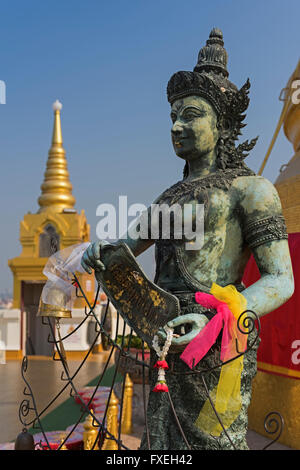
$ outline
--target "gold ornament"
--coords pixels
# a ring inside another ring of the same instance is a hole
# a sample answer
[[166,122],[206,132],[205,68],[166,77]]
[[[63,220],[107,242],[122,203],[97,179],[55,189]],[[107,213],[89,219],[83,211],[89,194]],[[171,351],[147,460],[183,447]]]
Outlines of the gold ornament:
[[121,425],[122,433],[127,434],[131,434],[132,432],[132,407],[133,387],[133,383],[128,373],[127,373],[125,377],[125,381],[124,394],[122,414]]
[[[109,433],[116,439],[118,439],[118,418],[119,410],[118,406],[119,402],[114,392],[112,391],[108,407],[107,414],[106,423],[106,427]],[[118,450],[118,443],[113,439],[105,439],[101,450]]]
[[90,411],[91,414],[88,414],[85,421],[83,426],[84,428],[83,436],[84,450],[99,450],[99,447],[98,442],[94,445],[98,435],[98,431],[97,427],[93,426],[93,417],[94,413],[92,409]]

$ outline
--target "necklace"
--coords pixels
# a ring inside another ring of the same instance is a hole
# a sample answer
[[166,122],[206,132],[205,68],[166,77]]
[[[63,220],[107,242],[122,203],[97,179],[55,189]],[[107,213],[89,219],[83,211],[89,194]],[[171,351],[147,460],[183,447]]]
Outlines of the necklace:
[[165,325],[165,329],[167,336],[164,346],[161,349],[158,342],[158,336],[156,335],[154,336],[152,344],[153,348],[160,359],[155,363],[154,368],[158,368],[158,376],[156,385],[152,391],[155,392],[168,392],[169,390],[166,382],[165,371],[169,368],[167,363],[165,359],[168,353],[171,343],[173,335],[173,329],[166,326]]
[[171,205],[178,202],[183,197],[189,197],[197,200],[201,194],[209,189],[214,188],[225,190],[225,191],[229,189],[234,179],[240,176],[249,176],[254,174],[254,172],[247,168],[236,168],[232,169],[230,168],[223,170],[219,170],[206,176],[196,177],[191,180],[187,179],[184,179],[176,183],[162,193],[157,202],[158,204],[165,203]]

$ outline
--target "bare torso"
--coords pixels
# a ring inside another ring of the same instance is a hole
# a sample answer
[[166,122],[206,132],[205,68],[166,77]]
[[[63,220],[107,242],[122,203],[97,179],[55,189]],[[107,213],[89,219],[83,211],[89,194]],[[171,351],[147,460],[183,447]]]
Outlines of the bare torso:
[[[276,190],[270,182],[261,176],[253,175],[234,177],[227,187],[219,184],[220,173],[215,180],[216,184],[211,184],[201,192],[200,178],[192,182],[197,191],[197,198],[190,188],[184,192],[183,197],[175,198],[177,203],[181,205],[190,202],[194,205],[203,203],[205,208],[204,227],[204,242],[200,250],[186,250],[184,240],[163,240],[163,255],[157,262],[158,268],[155,282],[163,288],[172,291],[198,291],[209,292],[213,281],[221,286],[240,283],[243,272],[252,251],[262,278],[242,292],[249,307],[261,316],[277,308],[292,295],[294,286],[288,243],[286,238],[280,200]],[[125,241],[136,257],[156,242],[158,248],[162,241],[151,239],[133,239],[128,235]],[[83,260],[84,269],[90,270],[89,266],[97,268],[100,262],[100,245],[98,241],[87,250]],[[154,202],[161,204],[165,198],[165,193]],[[174,186],[181,187],[188,179]],[[119,242],[125,242],[123,237]]]
[[[184,199],[184,203],[204,203],[205,212],[204,223],[204,242],[200,250],[181,249],[182,261],[189,274],[195,279],[209,288],[213,282],[223,285],[240,283],[247,262],[251,253],[243,238],[243,226],[246,215],[241,206],[242,195],[241,188],[248,184],[250,179],[258,177],[238,177],[228,189],[211,188],[198,196],[197,201]],[[187,246],[185,241],[171,241],[165,242],[164,256],[159,261],[159,274],[157,281],[160,286],[169,290],[183,290],[187,287],[185,282],[178,271],[178,265],[176,261],[175,246]]]

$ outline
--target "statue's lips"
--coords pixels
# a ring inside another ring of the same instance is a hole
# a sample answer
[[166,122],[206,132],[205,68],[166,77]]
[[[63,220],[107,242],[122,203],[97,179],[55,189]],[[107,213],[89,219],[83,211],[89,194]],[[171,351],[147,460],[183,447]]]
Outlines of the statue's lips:
[[186,138],[187,137],[182,137],[180,138],[173,138],[173,142],[175,146],[179,148],[182,147],[183,142]]

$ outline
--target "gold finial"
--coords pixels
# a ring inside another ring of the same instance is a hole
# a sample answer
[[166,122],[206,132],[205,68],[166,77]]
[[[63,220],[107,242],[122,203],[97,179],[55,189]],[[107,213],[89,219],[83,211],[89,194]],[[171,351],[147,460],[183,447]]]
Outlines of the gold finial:
[[95,450],[99,450],[98,441],[95,445],[93,449],[93,446],[98,435],[98,428],[94,426],[93,425],[93,416],[94,414],[92,408],[90,411],[91,414],[88,414],[85,421],[83,426],[84,428],[83,436],[84,450]]
[[52,107],[54,111],[54,117],[55,115],[54,123],[52,139],[52,147],[54,146],[58,146],[62,148],[63,144],[62,134],[61,125],[60,112],[62,108],[62,103],[60,103],[58,99],[53,103]]
[[60,442],[60,446],[61,446],[59,450],[66,451],[64,450],[68,450],[68,449],[65,443],[64,442],[66,436],[65,436],[61,438]]
[[48,159],[46,169],[44,176],[44,181],[41,187],[42,193],[38,200],[40,207],[39,212],[49,209],[53,210],[55,212],[61,212],[65,209],[73,209],[75,204],[75,199],[72,194],[72,186],[69,179],[69,174],[67,168],[67,162],[65,156],[65,152],[63,145],[61,126],[60,112],[62,108],[62,105],[57,99],[53,105],[54,115],[54,123],[51,147],[48,154]]
[[[118,406],[119,402],[113,390],[112,391],[107,411],[106,427],[110,434],[116,438],[117,440],[118,436],[118,420],[119,408]],[[113,439],[105,439],[101,450],[118,450],[118,443]]]
[[133,387],[133,383],[128,373],[127,372],[125,379],[124,393],[123,406],[121,424],[122,433],[127,434],[131,434],[132,432],[132,407]]

